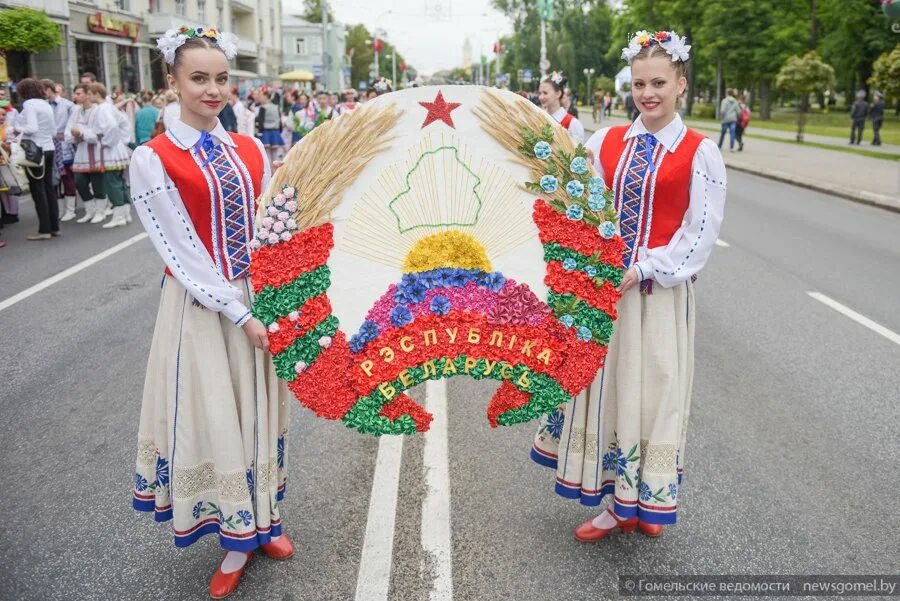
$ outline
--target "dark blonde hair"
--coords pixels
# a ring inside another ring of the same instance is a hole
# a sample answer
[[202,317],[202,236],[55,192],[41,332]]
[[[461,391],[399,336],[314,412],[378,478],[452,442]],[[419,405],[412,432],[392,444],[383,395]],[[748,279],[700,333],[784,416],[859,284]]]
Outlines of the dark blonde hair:
[[97,82],[93,82],[86,86],[86,91],[99,95],[105,99],[108,93],[107,88],[101,83]]
[[672,55],[667,52],[662,46],[654,43],[649,46],[642,47],[640,51],[634,57],[631,62],[643,59],[647,59],[659,56],[669,59],[676,71],[679,77],[684,77],[687,69],[687,62],[680,60],[671,61]]
[[224,51],[217,45],[215,41],[207,37],[196,37],[187,39],[183,44],[176,49],[173,64],[168,65],[168,72],[174,75],[181,61],[184,52],[193,48],[203,48],[216,49],[224,53]]

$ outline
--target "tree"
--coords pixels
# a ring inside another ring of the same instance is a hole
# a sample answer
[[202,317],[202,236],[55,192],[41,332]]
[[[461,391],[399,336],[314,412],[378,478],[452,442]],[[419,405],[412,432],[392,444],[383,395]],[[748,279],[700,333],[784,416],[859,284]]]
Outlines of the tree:
[[895,103],[895,111],[900,115],[900,43],[892,51],[883,53],[875,62],[873,66],[873,75],[869,78],[868,83],[874,86],[880,91],[885,94],[887,101]]
[[804,100],[812,93],[821,93],[835,86],[835,73],[833,68],[821,60],[817,52],[811,51],[804,55],[797,55],[789,58],[778,73],[776,77],[776,87],[798,98],[798,122],[797,141],[802,143],[806,112]]
[[[346,40],[346,54],[350,57],[351,69],[351,82],[354,87],[361,81],[368,82],[372,80],[371,74],[374,61],[374,54],[371,43],[373,36],[363,24],[356,24],[348,28]],[[390,42],[383,40],[384,46],[379,54],[379,72],[382,76],[391,77],[392,68],[391,59],[387,58],[391,53],[396,53],[396,65],[406,63],[408,72],[410,77],[415,77],[415,71],[404,58]],[[393,82],[395,90],[399,82]]]
[[[312,23],[321,23],[323,19],[322,4],[322,0],[304,0],[304,11],[300,16],[306,21]],[[329,22],[334,22],[333,12],[327,11]]]
[[61,43],[61,38],[59,26],[49,19],[45,13],[28,8],[17,8],[15,9],[4,9],[0,14],[0,55],[5,56],[7,51],[32,52],[39,52],[53,49]]

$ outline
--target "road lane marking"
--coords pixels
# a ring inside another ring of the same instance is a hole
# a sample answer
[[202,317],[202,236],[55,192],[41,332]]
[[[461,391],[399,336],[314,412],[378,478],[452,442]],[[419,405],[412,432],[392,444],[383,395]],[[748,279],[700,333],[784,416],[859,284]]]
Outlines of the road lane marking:
[[808,291],[807,294],[816,300],[835,310],[858,323],[888,339],[896,344],[900,345],[900,335],[860,314],[832,299],[820,293],[816,292]]
[[356,601],[387,601],[389,593],[396,511],[403,444],[403,435],[392,436],[386,435],[380,437],[374,474],[355,597]]
[[452,570],[452,546],[450,520],[450,488],[448,454],[447,415],[447,379],[426,382],[426,408],[434,417],[429,429],[425,434],[423,461],[426,491],[422,504],[421,541],[423,549],[429,556],[424,567],[427,571],[424,576],[431,579],[429,601],[453,601]]
[[148,237],[148,233],[144,232],[136,235],[98,254],[60,272],[19,293],[0,302],[0,311],[4,310],[68,277],[77,273],[128,247]]
[[716,246],[726,248],[730,247],[730,244],[721,239],[717,239],[715,242]]

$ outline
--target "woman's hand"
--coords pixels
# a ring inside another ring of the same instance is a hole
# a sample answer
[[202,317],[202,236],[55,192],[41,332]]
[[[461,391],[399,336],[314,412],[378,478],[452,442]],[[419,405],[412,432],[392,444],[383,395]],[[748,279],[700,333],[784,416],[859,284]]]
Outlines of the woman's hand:
[[620,284],[616,289],[619,293],[623,294],[636,285],[640,283],[640,278],[637,269],[633,266],[627,270]]
[[273,172],[273,173],[279,169],[284,163],[285,162],[280,160],[276,160],[272,162]]
[[243,331],[252,345],[257,348],[266,351],[269,349],[269,344],[266,327],[256,318],[250,318],[242,327]]

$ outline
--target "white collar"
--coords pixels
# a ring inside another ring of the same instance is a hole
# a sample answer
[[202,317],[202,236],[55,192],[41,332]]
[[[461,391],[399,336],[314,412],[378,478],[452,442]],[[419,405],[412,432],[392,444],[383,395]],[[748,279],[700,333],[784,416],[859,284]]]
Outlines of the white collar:
[[551,115],[558,122],[562,120],[568,112],[564,107],[560,106],[561,107]]
[[[171,138],[180,149],[187,149],[193,147],[200,138],[201,132],[197,130],[178,119],[174,121],[167,133],[169,133]],[[223,143],[232,147],[237,146],[217,118],[216,126],[209,133],[215,138],[217,143]]]
[[[674,152],[682,139],[683,139],[687,129],[677,112],[671,122],[653,135],[669,152]],[[649,133],[642,121],[642,116],[639,115],[624,136],[626,140],[640,135]]]

